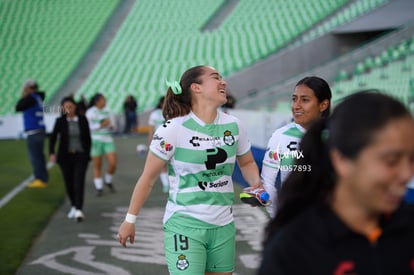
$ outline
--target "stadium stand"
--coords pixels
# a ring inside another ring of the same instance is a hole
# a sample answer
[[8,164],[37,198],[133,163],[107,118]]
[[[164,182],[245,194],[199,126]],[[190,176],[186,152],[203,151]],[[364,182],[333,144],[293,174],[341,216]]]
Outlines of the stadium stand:
[[[163,79],[177,79],[180,72],[196,64],[211,64],[226,76],[269,56],[346,3],[346,0],[314,1],[301,0],[291,1],[280,1],[268,0],[258,1],[240,0],[232,12],[215,31],[200,32],[203,27],[226,1],[170,1],[160,4],[155,1],[145,1],[137,1],[109,48],[83,86],[78,90],[77,97],[84,95],[88,98],[98,91],[106,93],[108,107],[117,112],[122,111],[122,103],[119,99],[131,94],[138,98],[140,112],[153,108],[158,98],[166,89]],[[156,7],[157,13],[152,12]],[[198,8],[202,5],[203,9]]]
[[[338,101],[342,98],[356,91],[366,89],[378,89],[385,93],[395,97],[407,105],[412,104],[414,97],[413,82],[414,78],[412,73],[414,69],[414,35],[411,38],[401,41],[396,45],[382,51],[382,53],[376,56],[369,56],[356,64],[353,71],[349,72],[341,71],[337,78],[334,89],[334,101]],[[346,77],[342,76],[346,73]]]
[[[164,80],[177,79],[183,70],[196,64],[209,64],[215,66],[225,77],[232,76],[284,50],[307,44],[341,26],[393,1],[389,0],[296,0],[292,1],[274,0],[253,1],[240,0],[215,29],[209,30],[204,27],[228,1],[176,0],[165,2],[143,0],[135,1],[128,15],[99,61],[76,93],[76,99],[83,95],[89,98],[96,92],[103,92],[107,97],[108,107],[116,113],[121,113],[123,99],[130,94],[138,98],[140,113],[153,108],[158,97],[166,91]],[[38,80],[42,89],[48,92],[46,102],[54,95],[59,93],[60,88],[88,52],[91,45],[120,2],[112,0],[66,1],[0,1],[0,13],[5,22],[0,27],[5,38],[0,43],[2,50],[0,57],[3,61],[0,99],[2,103],[0,114],[14,113],[13,107],[20,94],[20,85],[29,76]],[[407,55],[414,46],[407,42],[379,54],[368,54],[351,65],[352,69],[335,69],[335,74],[330,80],[340,96],[342,91],[364,86],[360,83],[371,82],[368,72],[382,76],[388,75],[392,78],[397,73],[396,67],[401,66],[408,70],[411,60]],[[300,71],[291,76],[286,76],[263,89],[258,87],[253,94],[257,95],[257,101],[238,99],[238,105],[245,108],[286,111],[287,104],[283,104],[283,94],[275,93],[274,86],[282,86],[300,75]],[[408,103],[410,98],[406,91],[412,88],[406,84],[398,96]],[[402,56],[406,59],[399,65],[391,64]],[[405,76],[403,83],[412,82],[410,77]],[[31,18],[30,13],[36,14],[36,21]]]
[[2,60],[0,84],[1,89],[0,96],[0,115],[14,113],[14,106],[21,94],[21,86],[26,79],[31,78],[35,79],[39,82],[41,89],[47,91],[46,103],[57,92],[64,81],[76,67],[116,6],[118,1],[108,0],[90,0],[86,1],[80,0],[54,1],[31,1],[17,0],[15,1],[0,1],[0,16],[2,20],[0,27],[2,38],[0,42],[0,60]]

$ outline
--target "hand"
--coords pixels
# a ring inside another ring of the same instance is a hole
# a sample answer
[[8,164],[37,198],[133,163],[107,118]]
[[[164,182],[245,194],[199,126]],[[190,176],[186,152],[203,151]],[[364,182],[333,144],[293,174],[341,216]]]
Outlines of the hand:
[[100,124],[101,125],[101,129],[102,128],[106,127],[110,125],[110,120],[109,119],[106,119],[102,120]]
[[120,244],[124,247],[126,247],[126,243],[129,237],[129,239],[130,244],[134,244],[135,234],[135,225],[131,223],[124,221],[121,225],[118,232],[118,236]]
[[248,190],[251,191],[249,190],[260,189],[265,189],[263,186],[262,182],[259,182],[255,184],[248,187],[244,188],[244,190]]

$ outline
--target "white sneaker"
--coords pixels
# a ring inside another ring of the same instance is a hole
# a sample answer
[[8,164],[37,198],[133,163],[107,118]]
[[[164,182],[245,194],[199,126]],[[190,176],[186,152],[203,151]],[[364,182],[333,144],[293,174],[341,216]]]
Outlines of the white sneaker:
[[82,211],[78,209],[77,209],[75,213],[75,219],[77,222],[81,222],[84,218],[84,215]]
[[68,214],[67,215],[68,218],[71,219],[75,218],[76,209],[75,207],[71,207],[71,208]]

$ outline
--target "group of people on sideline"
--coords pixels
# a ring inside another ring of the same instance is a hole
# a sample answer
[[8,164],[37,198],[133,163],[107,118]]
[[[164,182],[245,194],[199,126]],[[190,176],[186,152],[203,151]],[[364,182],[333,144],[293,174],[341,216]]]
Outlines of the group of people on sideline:
[[[91,158],[93,163],[94,183],[98,197],[102,195],[104,184],[113,194],[114,190],[113,178],[116,168],[116,152],[112,132],[116,125],[110,112],[106,107],[106,100],[104,94],[98,93],[92,97],[89,105],[83,100],[76,102],[72,96],[63,98],[60,105],[61,116],[57,118],[49,138],[49,161],[58,164],[61,170],[67,194],[71,207],[67,215],[68,218],[82,221],[85,216],[83,212],[85,183],[86,172]],[[43,101],[46,93],[40,91],[37,83],[33,80],[27,80],[24,84],[21,98],[16,105],[16,111],[23,112],[24,128],[27,139],[27,145],[29,156],[33,169],[34,179],[27,187],[31,188],[44,188],[48,186],[48,174],[44,152],[44,145],[46,138],[43,107]],[[103,157],[107,162],[107,168],[103,173]]]
[[[297,82],[291,96],[291,122],[275,130],[268,142],[261,167],[254,160],[247,131],[242,121],[227,111],[234,106],[234,97],[229,97],[226,81],[214,67],[201,65],[187,69],[178,81],[167,81],[167,91],[149,116],[148,150],[144,167],[132,191],[127,212],[118,230],[117,238],[123,247],[135,243],[135,223],[158,178],[168,196],[163,219],[165,257],[169,274],[230,275],[235,272],[236,232],[232,208],[235,196],[232,176],[236,163],[249,187],[244,190],[262,189],[268,193],[272,203],[265,208],[269,218],[263,233],[263,251],[257,274],[414,274],[414,205],[405,199],[408,184],[414,175],[414,120],[408,109],[399,101],[381,93],[370,91],[361,91],[345,98],[333,109],[331,105],[332,91],[327,81],[317,76],[307,76]],[[102,195],[103,187],[115,193],[113,178],[117,164],[114,142],[111,133],[114,126],[110,113],[105,107],[105,96],[96,93],[84,115],[77,112],[75,100],[69,97],[62,100],[63,115],[57,119],[49,143],[50,159],[58,163],[62,172],[71,206],[68,217],[79,221],[85,218],[82,211],[85,174],[91,157],[93,161],[94,183],[98,196]],[[28,147],[35,143],[40,149],[45,133],[42,117],[28,118],[39,110],[44,94],[31,87],[30,83],[16,107],[16,111],[24,111],[25,129],[28,134]],[[36,179],[29,187],[47,186],[47,171],[36,167],[34,171]],[[29,149],[30,159],[40,159],[33,148]],[[107,171],[102,171],[103,157],[108,161]],[[59,139],[59,148],[55,154],[55,145]],[[37,135],[29,141],[29,134]],[[132,122],[127,125],[138,126]]]

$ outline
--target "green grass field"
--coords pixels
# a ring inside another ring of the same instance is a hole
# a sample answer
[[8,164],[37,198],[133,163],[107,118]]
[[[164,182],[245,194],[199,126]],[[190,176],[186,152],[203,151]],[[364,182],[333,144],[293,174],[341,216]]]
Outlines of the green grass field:
[[[1,245],[0,254],[0,274],[14,274],[30,248],[33,241],[45,227],[54,211],[61,205],[65,197],[65,191],[59,168],[55,165],[49,172],[50,179],[48,188],[42,189],[24,189],[8,203],[0,209],[0,241]],[[2,198],[16,186],[29,177],[32,173],[32,169],[28,159],[25,140],[2,140],[0,143],[0,172],[1,176],[0,191],[0,198]]]

